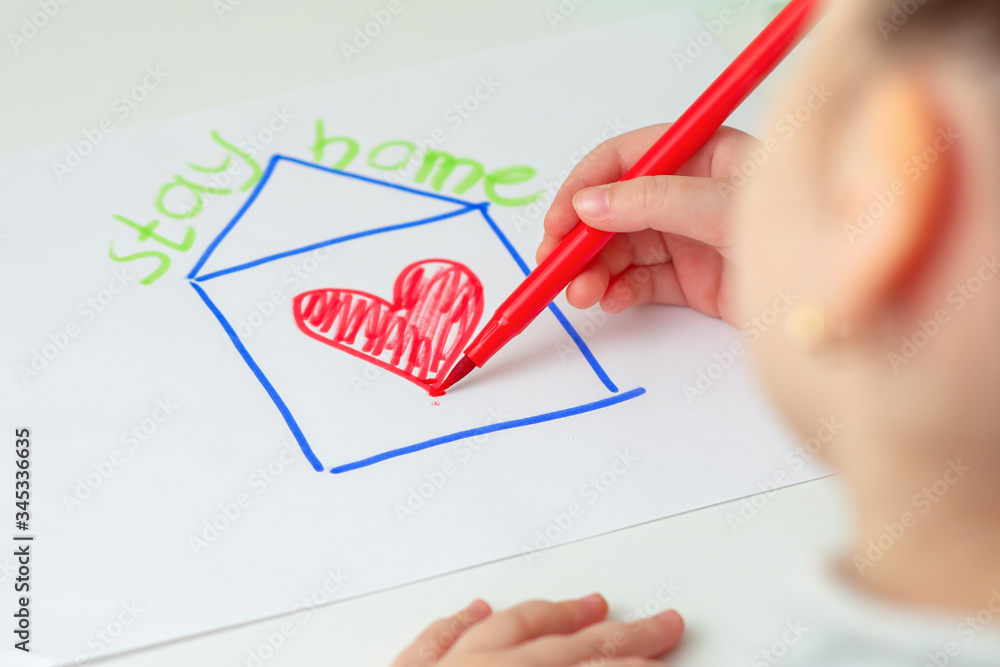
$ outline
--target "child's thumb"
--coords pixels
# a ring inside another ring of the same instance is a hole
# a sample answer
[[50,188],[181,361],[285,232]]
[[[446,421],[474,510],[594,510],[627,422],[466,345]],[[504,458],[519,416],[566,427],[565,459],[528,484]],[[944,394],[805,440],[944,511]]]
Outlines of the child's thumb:
[[621,233],[635,232],[649,229],[684,236],[715,247],[725,247],[732,244],[731,240],[735,189],[724,179],[701,178],[680,176],[651,176],[580,190],[573,199],[574,207],[581,220],[594,228]]

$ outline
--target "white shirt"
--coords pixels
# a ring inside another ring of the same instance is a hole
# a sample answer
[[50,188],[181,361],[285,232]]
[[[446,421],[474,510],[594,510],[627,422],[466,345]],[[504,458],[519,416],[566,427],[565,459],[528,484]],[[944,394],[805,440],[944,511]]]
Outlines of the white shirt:
[[874,597],[836,574],[836,568],[829,566],[795,577],[796,591],[799,602],[798,614],[781,639],[771,647],[771,655],[755,656],[752,667],[856,667],[1000,667],[1000,590],[985,591],[979,612],[957,613],[907,607]]

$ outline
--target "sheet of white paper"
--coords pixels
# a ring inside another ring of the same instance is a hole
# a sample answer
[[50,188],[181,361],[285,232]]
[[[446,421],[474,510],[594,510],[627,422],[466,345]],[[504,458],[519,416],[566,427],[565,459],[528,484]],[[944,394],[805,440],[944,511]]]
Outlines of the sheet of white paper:
[[[365,593],[506,556],[545,559],[544,548],[819,475],[786,452],[789,441],[750,378],[745,358],[729,355],[743,335],[722,323],[681,309],[645,308],[617,317],[572,310],[561,300],[481,371],[443,398],[430,397],[418,381],[443,371],[479,320],[435,312],[491,312],[531,267],[549,194],[528,205],[505,202],[556,187],[568,169],[602,138],[678,115],[726,63],[714,48],[679,71],[673,56],[699,28],[692,15],[677,14],[201,115],[75,144],[0,158],[0,189],[5,212],[0,228],[0,326],[4,343],[2,431],[13,446],[15,427],[31,429],[31,508],[32,562],[33,648],[62,660],[83,659]],[[423,168],[415,144],[460,158],[449,176],[446,156]],[[349,308],[366,326],[354,337],[334,307]],[[12,456],[5,457],[2,486],[13,483]],[[735,120],[744,126],[756,116],[752,103]],[[13,558],[5,556],[3,576],[11,579]],[[452,309],[457,294],[470,308]]]

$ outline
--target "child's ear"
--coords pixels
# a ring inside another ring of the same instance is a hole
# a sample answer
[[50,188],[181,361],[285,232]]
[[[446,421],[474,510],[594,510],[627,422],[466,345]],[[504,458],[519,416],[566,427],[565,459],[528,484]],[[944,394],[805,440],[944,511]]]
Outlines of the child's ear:
[[834,334],[850,335],[870,327],[876,315],[893,302],[906,297],[906,292],[933,252],[935,238],[944,231],[955,163],[950,156],[953,141],[947,123],[943,123],[930,92],[913,72],[893,71],[876,77],[866,88],[845,125],[832,159],[829,186],[837,230],[829,230],[839,238],[830,240],[833,261],[824,269],[832,271],[824,280],[829,298],[829,314]]

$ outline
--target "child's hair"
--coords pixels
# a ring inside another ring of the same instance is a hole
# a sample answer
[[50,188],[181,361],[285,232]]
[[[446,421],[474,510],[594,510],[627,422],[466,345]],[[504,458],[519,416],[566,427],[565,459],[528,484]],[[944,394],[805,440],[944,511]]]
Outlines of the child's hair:
[[1000,46],[1000,3],[996,0],[887,0],[878,8],[877,29],[890,47],[911,48],[915,47],[940,49],[957,54],[965,52],[981,57]]

